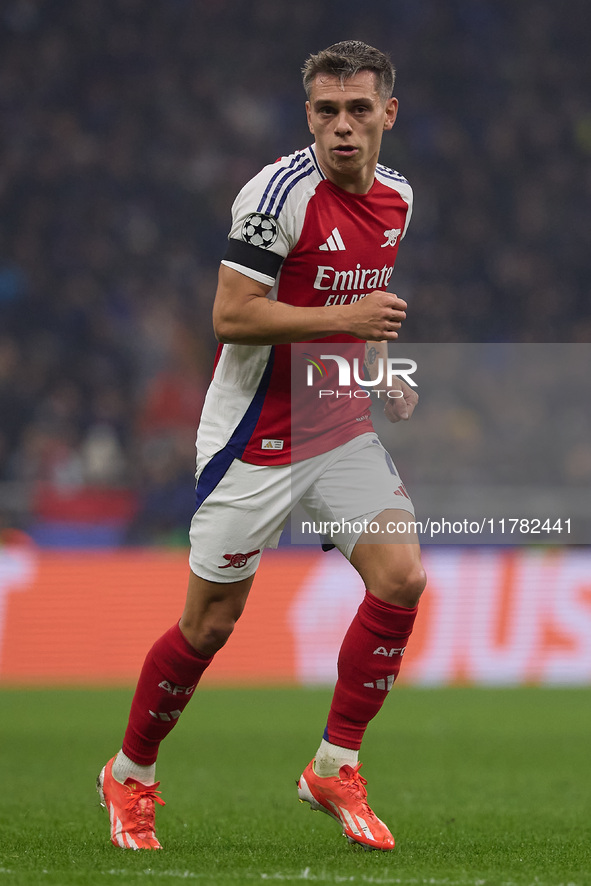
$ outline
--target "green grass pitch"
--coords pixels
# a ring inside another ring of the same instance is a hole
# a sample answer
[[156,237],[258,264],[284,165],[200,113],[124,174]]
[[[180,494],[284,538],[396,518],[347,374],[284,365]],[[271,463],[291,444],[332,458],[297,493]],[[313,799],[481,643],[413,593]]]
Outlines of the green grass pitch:
[[430,884],[434,886],[559,886],[591,884],[591,689],[414,689],[399,687],[393,691],[380,715],[368,728],[362,758],[372,807],[390,825],[398,844],[392,853],[365,852],[346,843],[334,821],[298,802],[294,783],[318,745],[331,694],[325,690],[236,690],[204,688],[198,692],[162,749],[158,772],[166,806],[157,810],[158,832],[164,852],[130,852],[109,844],[107,814],[99,805],[93,782],[101,766],[117,750],[131,697],[130,691],[37,691],[10,689],[0,692],[0,886],[16,884],[170,884],[192,881],[199,884],[276,883]]

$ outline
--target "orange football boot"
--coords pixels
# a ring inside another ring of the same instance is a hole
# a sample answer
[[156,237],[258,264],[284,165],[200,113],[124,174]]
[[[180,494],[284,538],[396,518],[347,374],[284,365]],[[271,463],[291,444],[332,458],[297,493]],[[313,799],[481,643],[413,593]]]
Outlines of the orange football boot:
[[111,843],[125,849],[161,849],[162,847],[155,835],[155,803],[165,805],[157,790],[159,782],[152,785],[145,785],[131,778],[127,778],[123,784],[113,777],[112,769],[115,758],[112,758],[102,770],[97,779],[97,789],[103,806],[109,811],[111,830]]
[[394,849],[395,843],[394,838],[386,826],[374,813],[367,802],[366,780],[359,773],[362,764],[358,762],[355,768],[345,764],[340,768],[338,776],[320,777],[315,773],[312,759],[298,781],[298,794],[301,801],[308,802],[313,810],[323,811],[342,825],[343,833],[351,843],[360,844],[363,848],[387,851]]

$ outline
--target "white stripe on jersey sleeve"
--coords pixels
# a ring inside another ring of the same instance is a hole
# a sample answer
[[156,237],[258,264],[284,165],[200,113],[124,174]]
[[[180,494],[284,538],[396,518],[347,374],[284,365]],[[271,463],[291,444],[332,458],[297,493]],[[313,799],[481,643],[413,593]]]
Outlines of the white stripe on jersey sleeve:
[[[252,214],[270,213],[277,223],[278,235],[272,246],[272,251],[284,258],[293,250],[299,238],[304,220],[307,203],[306,196],[312,193],[323,177],[315,162],[313,153],[307,149],[282,158],[275,163],[266,166],[243,187],[237,196],[232,207],[232,224],[228,239],[242,240],[242,230],[245,220]],[[271,280],[267,277],[263,282],[273,285],[275,278]],[[248,275],[255,279],[259,279],[253,270]]]

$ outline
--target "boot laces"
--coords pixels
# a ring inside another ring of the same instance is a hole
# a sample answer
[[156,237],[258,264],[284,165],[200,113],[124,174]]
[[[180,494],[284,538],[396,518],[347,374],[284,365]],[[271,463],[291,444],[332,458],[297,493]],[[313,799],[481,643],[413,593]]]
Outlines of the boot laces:
[[367,789],[366,791],[367,780],[359,773],[362,763],[358,762],[355,767],[344,765],[339,771],[339,778],[342,784],[355,799],[360,803],[363,810],[363,814],[366,819],[377,820],[377,817],[367,802]]
[[339,771],[339,778],[344,787],[354,796],[361,801],[365,801],[367,795],[367,791],[365,787],[367,780],[361,775],[359,771],[363,763],[358,762],[354,768],[348,765],[342,766]]
[[129,797],[126,804],[126,808],[134,820],[134,826],[133,830],[138,833],[147,832],[153,832],[154,828],[155,802],[164,807],[165,803],[159,796],[161,792],[151,788],[146,788],[137,784],[133,788],[128,785]]

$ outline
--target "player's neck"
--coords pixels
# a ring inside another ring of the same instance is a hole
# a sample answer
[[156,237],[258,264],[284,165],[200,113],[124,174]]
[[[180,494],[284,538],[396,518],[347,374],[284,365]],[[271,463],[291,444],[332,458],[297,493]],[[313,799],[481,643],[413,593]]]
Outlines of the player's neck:
[[374,184],[375,176],[370,179],[363,182],[352,182],[344,178],[339,178],[332,176],[327,176],[330,182],[346,192],[362,196],[368,194]]
[[332,183],[342,190],[354,194],[363,195],[368,193],[371,189],[375,180],[375,172],[377,161],[366,164],[363,168],[352,171],[335,169],[334,167],[324,162],[320,152],[316,149],[316,155],[318,163],[325,177]]
[[375,180],[375,168],[370,172],[368,171],[361,176],[351,176],[344,174],[340,174],[331,169],[322,169],[323,173],[330,182],[342,190],[352,194],[363,195],[368,193],[371,189]]

